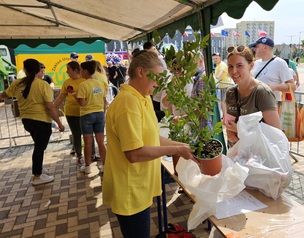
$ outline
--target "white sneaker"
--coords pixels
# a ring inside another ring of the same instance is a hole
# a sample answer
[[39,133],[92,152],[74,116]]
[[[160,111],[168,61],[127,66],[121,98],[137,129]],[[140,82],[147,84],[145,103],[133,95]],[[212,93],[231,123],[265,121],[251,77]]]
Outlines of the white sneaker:
[[42,174],[49,175],[49,173],[47,169],[42,168]]
[[83,165],[82,167],[81,165],[80,171],[85,173],[86,174],[90,174],[91,173],[91,169],[90,166],[87,166]]
[[34,177],[32,181],[32,185],[35,185],[33,186],[47,183],[54,181],[54,178],[55,177],[44,174],[41,174],[38,178],[38,176],[34,176]]
[[104,172],[104,166],[101,164],[97,166],[100,171],[100,172]]

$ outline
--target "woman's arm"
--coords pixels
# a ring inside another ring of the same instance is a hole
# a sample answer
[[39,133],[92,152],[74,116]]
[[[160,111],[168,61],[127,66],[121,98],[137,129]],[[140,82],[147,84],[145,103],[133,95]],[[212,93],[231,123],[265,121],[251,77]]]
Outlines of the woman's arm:
[[277,111],[271,110],[267,110],[269,111],[264,111],[262,112],[263,118],[265,122],[265,123],[269,125],[277,128],[280,129],[280,119]]
[[61,94],[59,94],[59,95],[56,99],[54,103],[54,107],[57,108],[62,104],[66,96],[67,95]]
[[141,162],[153,160],[162,156],[170,154],[177,154],[186,159],[192,159],[193,157],[192,153],[194,152],[190,147],[189,145],[182,143],[174,141],[172,141],[163,137],[160,137],[160,142],[161,146],[144,146],[135,150],[127,151],[124,152],[128,160],[132,163],[137,162]]
[[59,131],[64,131],[65,127],[62,124],[60,120],[56,109],[53,103],[51,102],[44,102],[45,107],[47,112],[56,122],[59,128]]

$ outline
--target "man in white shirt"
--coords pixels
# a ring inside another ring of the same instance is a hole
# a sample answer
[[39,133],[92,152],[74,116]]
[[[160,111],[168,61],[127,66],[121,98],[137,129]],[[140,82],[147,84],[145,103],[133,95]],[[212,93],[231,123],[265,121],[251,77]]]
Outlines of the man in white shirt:
[[270,86],[274,93],[277,101],[281,101],[282,92],[289,92],[289,86],[295,92],[296,86],[293,77],[287,66],[286,62],[282,59],[278,57],[273,57],[273,51],[274,43],[272,39],[268,37],[261,37],[255,42],[250,45],[255,53],[255,56],[260,59],[255,61],[253,69],[253,76],[257,79],[261,81]]

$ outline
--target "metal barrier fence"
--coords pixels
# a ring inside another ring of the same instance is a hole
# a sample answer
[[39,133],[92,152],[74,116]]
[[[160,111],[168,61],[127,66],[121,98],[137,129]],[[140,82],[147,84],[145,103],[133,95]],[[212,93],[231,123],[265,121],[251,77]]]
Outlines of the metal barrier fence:
[[[18,146],[31,145],[34,144],[30,135],[24,128],[20,117],[19,116],[19,111],[18,107],[17,100],[10,99],[6,99],[2,102],[0,102],[0,149],[5,149],[14,147]],[[62,116],[60,117],[61,121],[65,127],[65,132],[60,132],[53,127],[53,132],[49,142],[55,142],[63,140],[70,140],[70,132],[68,124],[65,117],[62,113],[58,113]],[[118,88],[110,83],[109,88],[107,95],[107,102],[110,103],[114,98],[113,92],[113,88],[119,92]],[[54,89],[55,99],[58,95],[61,89]]]
[[[6,99],[0,103],[0,149],[5,149],[14,147],[18,146],[31,145],[33,144],[32,138],[31,138],[29,133],[24,129],[21,119],[19,116],[19,112],[18,108],[17,101],[12,99]],[[60,132],[53,127],[53,132],[49,142],[52,142],[69,139],[69,127],[64,116],[60,117],[62,122],[66,129],[65,132]]]

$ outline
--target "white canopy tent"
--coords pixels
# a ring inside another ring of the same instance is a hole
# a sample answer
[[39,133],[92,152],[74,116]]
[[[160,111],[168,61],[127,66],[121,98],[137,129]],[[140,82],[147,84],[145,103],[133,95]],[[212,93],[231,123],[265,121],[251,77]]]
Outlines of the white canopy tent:
[[[114,0],[110,1],[100,0],[0,0],[0,44],[4,44],[11,48],[15,48],[21,44],[26,44],[33,47],[43,43],[53,46],[63,42],[67,44],[73,44],[81,40],[85,42],[90,43],[98,39],[106,41],[113,39],[115,40],[128,41],[141,38],[145,40],[149,40],[153,31],[157,30],[161,37],[167,33],[172,36],[178,28],[181,32],[190,24],[194,30],[201,30],[202,34],[206,35],[210,33],[210,24],[215,25],[223,11],[232,17],[239,18],[243,15],[245,10],[253,0],[135,0]],[[270,11],[279,0],[254,0],[263,8]],[[205,53],[207,62],[211,62],[210,47]]]

